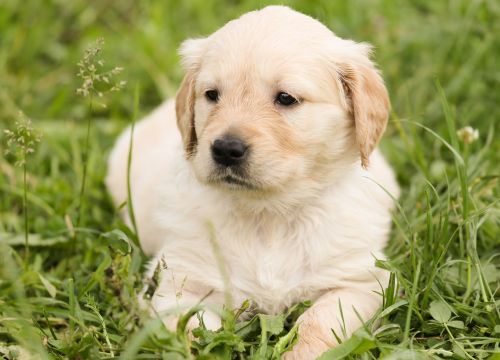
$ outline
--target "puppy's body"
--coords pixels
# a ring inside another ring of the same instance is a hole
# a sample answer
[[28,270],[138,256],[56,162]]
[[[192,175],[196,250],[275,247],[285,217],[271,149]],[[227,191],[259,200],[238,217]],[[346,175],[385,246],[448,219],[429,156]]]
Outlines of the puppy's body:
[[[243,107],[244,98],[222,98],[215,108],[207,108],[202,99],[192,100],[193,122],[187,130],[179,122],[180,134],[176,127],[176,119],[182,122],[185,84],[177,99],[177,110],[174,101],[167,101],[139,124],[134,131],[131,182],[133,203],[141,241],[145,252],[156,256],[151,268],[162,258],[168,268],[152,300],[153,309],[160,312],[178,305],[192,306],[211,291],[205,303],[218,308],[224,303],[224,291],[228,289],[235,305],[246,299],[252,299],[260,312],[277,313],[301,300],[314,300],[314,305],[300,319],[300,341],[288,357],[300,359],[312,358],[336,343],[330,329],[341,335],[339,301],[343,309],[346,330],[350,333],[361,324],[353,308],[367,321],[381,303],[380,291],[387,278],[385,272],[375,267],[375,258],[381,258],[390,227],[392,202],[386,191],[397,197],[399,191],[391,169],[377,150],[371,153],[368,171],[360,165],[365,160],[359,132],[363,124],[354,126],[349,101],[342,101],[343,93],[339,83],[331,82],[322,92],[335,94],[329,99],[313,99],[307,94],[295,110],[274,109],[262,99]],[[238,134],[252,147],[243,177],[233,167],[214,170],[209,154],[215,138],[229,132]],[[118,141],[111,155],[107,185],[116,203],[127,201],[126,170],[130,131],[126,131]],[[273,7],[245,16],[238,21],[244,25],[226,24],[232,32],[259,31],[250,22],[266,24],[266,17],[277,18],[291,16],[292,20],[303,21],[308,31],[319,31],[323,37],[323,28],[315,28],[314,20],[281,7]],[[210,67],[210,55],[205,52],[204,65],[186,65],[207,83],[208,74],[219,71]],[[223,171],[242,179],[244,185],[211,180]],[[206,326],[217,328],[220,324],[215,310],[205,315]],[[258,80],[250,78],[237,83],[246,82],[246,93],[252,93]],[[313,93],[320,80],[314,78],[301,84]],[[192,50],[186,50],[185,62],[194,61]],[[277,139],[266,138],[266,130]],[[272,116],[281,116],[274,119],[258,121]],[[280,55],[275,53],[260,60]],[[226,66],[233,70],[231,61]],[[300,89],[300,77],[296,86]]]

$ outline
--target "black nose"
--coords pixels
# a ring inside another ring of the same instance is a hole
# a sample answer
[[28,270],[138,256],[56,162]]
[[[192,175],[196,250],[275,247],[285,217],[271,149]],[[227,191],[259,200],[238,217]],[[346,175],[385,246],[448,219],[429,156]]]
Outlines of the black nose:
[[220,139],[216,139],[212,145],[211,149],[212,153],[212,157],[214,161],[221,165],[226,166],[240,165],[246,158],[248,146],[241,140],[237,138],[227,136]]

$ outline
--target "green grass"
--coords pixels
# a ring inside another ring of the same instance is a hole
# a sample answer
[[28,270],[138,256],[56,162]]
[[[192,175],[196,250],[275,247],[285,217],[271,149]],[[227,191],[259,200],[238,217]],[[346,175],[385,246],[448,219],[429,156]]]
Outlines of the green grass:
[[[165,97],[173,96],[182,76],[175,49],[183,39],[210,33],[231,18],[268,2],[253,0],[220,2],[215,0],[113,1],[5,0],[0,3],[0,259],[0,357],[8,359],[24,358],[21,353],[28,351],[42,359],[90,359],[120,357],[127,359],[224,358],[277,358],[295,338],[294,320],[307,304],[300,304],[288,313],[273,317],[260,315],[244,323],[237,321],[238,313],[228,308],[222,331],[215,333],[199,328],[197,342],[190,342],[180,326],[176,334],[166,331],[157,319],[147,319],[139,310],[136,298],[142,286],[142,271],[146,260],[134,244],[134,232],[121,222],[103,187],[107,153],[117,135],[134,117],[134,87],[140,86],[139,115],[147,113]],[[393,114],[381,147],[395,168],[403,191],[394,218],[394,228],[387,251],[390,260],[379,265],[392,270],[394,283],[385,292],[384,306],[377,316],[355,335],[323,358],[328,359],[500,359],[500,245],[499,166],[500,161],[499,122],[500,5],[497,0],[401,1],[384,0],[320,1],[283,1],[321,20],[340,36],[373,43],[392,98]],[[98,99],[91,114],[88,101],[74,94],[81,85],[76,66],[86,46],[100,36],[104,38],[105,67],[124,66],[119,78],[130,84],[123,90]],[[23,169],[15,166],[16,159],[5,153],[7,140],[2,129],[12,128],[20,110],[27,114],[43,137],[35,153],[27,157],[27,214],[29,222],[29,255],[24,247]],[[87,177],[80,226],[75,228],[80,210],[79,196],[84,169],[83,156],[89,116],[91,120]],[[456,130],[468,125],[479,130],[479,140],[467,145],[457,137]]]

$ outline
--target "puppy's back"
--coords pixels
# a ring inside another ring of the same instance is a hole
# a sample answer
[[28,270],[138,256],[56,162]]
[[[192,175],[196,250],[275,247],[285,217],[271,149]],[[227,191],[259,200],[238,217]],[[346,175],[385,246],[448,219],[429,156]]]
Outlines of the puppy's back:
[[[164,159],[169,156],[170,149],[175,143],[180,141],[180,137],[176,127],[174,105],[173,99],[166,101],[145,118],[135,125],[132,149],[131,184],[137,189],[140,183],[153,181],[156,177],[155,172],[161,164],[162,158]],[[108,172],[105,181],[106,185],[115,205],[119,206],[127,200],[127,167],[130,142],[130,137],[131,129],[129,126],[119,137],[110,153],[108,161]]]

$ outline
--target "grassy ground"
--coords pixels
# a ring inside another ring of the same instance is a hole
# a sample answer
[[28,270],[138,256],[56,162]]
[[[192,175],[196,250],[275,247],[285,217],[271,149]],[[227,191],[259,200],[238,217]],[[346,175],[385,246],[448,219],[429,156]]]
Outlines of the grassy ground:
[[[13,129],[20,110],[27,114],[43,137],[26,161],[26,212],[24,208],[24,166],[15,166],[15,155],[6,155],[8,136],[1,130],[0,138],[0,356],[5,359],[49,358],[90,359],[120,357],[127,359],[224,358],[277,358],[294,340],[293,320],[308,304],[301,304],[280,317],[258,316],[246,323],[237,322],[238,312],[227,311],[223,329],[215,334],[199,328],[195,342],[188,341],[181,326],[176,334],[167,332],[158,320],[141,317],[136,300],[145,259],[134,244],[135,234],[122,224],[103,187],[106,154],[117,134],[133,118],[135,84],[140,86],[139,114],[146,113],[164,98],[173,95],[182,75],[175,49],[184,38],[210,33],[229,19],[267,2],[254,0],[220,2],[213,0],[174,1],[48,0],[31,1],[3,0],[0,4],[0,129]],[[397,282],[386,291],[384,307],[374,320],[379,320],[379,329],[370,324],[329,354],[324,359],[358,358],[365,359],[500,359],[500,220],[498,166],[500,161],[499,112],[500,5],[497,0],[401,1],[382,0],[320,1],[289,1],[292,6],[323,21],[340,36],[373,43],[392,97],[393,111],[382,148],[394,166],[403,189],[398,211],[394,215],[395,225],[387,251],[390,260],[380,265],[389,268]],[[102,96],[89,110],[89,99],[75,95],[82,82],[76,75],[85,48],[98,37],[106,39],[103,51],[104,68],[125,67],[117,79],[129,82],[123,90]],[[81,207],[80,196],[84,167],[88,118],[91,122],[89,145],[87,180]],[[468,144],[456,131],[467,125],[479,131],[479,139]],[[29,222],[29,249],[25,245],[25,213]]]

